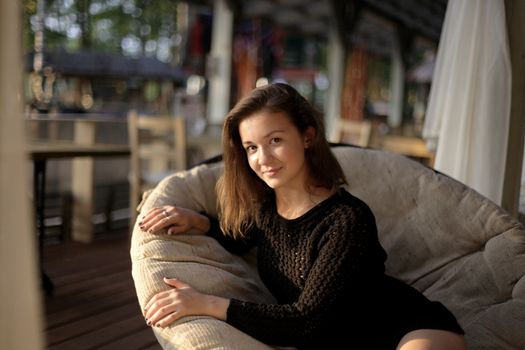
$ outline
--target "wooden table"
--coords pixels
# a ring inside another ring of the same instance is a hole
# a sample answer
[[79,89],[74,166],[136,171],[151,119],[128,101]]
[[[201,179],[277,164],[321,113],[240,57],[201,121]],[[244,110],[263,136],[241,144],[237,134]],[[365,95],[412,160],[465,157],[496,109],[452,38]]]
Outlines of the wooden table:
[[[34,164],[33,179],[33,187],[35,211],[39,243],[40,265],[42,273],[44,291],[51,295],[53,288],[53,284],[43,270],[42,266],[43,254],[42,255],[45,229],[44,220],[46,169],[47,160],[52,159],[86,157],[128,157],[130,153],[129,145],[104,145],[100,144],[90,145],[82,145],[66,142],[55,142],[51,143],[44,142],[29,144],[29,155]],[[84,201],[83,206],[88,208],[82,214],[87,214],[88,217],[81,218],[88,223],[74,225],[73,230],[73,235],[80,240],[87,241],[92,237],[92,227],[91,222],[92,208],[92,204],[89,200],[92,196],[90,192],[87,203]],[[79,179],[80,191],[85,192],[87,187],[91,187],[87,190],[92,192],[92,181],[93,173],[88,171],[82,174],[82,179]],[[82,182],[86,182],[88,186],[82,186]],[[73,191],[75,196],[75,187]]]
[[424,140],[420,138],[414,137],[410,137],[389,135],[382,138],[382,149],[391,152],[404,155],[408,157],[413,158],[420,160],[425,164],[431,167],[433,166],[435,155],[433,152],[429,151]]
[[105,145],[101,144],[89,145],[79,145],[74,143],[64,142],[54,142],[52,143],[44,142],[38,143],[31,143],[29,147],[31,159],[34,161],[40,161],[55,158],[93,157],[105,157],[126,156],[130,156],[130,149],[128,145]]

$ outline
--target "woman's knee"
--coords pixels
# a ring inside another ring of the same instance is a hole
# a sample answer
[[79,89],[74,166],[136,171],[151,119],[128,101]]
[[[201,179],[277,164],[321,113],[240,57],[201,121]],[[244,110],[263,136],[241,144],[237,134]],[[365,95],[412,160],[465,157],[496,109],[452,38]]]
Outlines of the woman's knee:
[[466,350],[467,348],[463,335],[448,331],[429,329],[420,329],[407,333],[401,340],[397,348],[399,350]]

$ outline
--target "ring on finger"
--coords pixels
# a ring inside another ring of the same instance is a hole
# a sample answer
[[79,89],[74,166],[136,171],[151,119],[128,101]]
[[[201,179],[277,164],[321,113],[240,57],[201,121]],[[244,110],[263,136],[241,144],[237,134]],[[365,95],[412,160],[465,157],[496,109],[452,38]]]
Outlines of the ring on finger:
[[162,212],[165,217],[165,218],[169,218],[169,215],[166,210],[163,210]]

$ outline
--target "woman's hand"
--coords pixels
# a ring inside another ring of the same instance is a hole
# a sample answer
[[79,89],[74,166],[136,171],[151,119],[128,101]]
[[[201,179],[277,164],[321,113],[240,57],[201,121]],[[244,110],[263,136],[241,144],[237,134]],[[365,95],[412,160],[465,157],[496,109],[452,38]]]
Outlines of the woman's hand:
[[174,288],[157,294],[147,303],[144,309],[146,322],[149,326],[165,327],[179,319],[185,316],[196,315],[202,315],[214,317],[221,320],[226,320],[226,315],[229,304],[229,299],[227,299],[211,295],[204,294],[197,291],[187,284],[175,279],[164,278],[164,282]]
[[171,235],[172,234],[186,233],[193,228],[197,229],[203,233],[205,233],[209,230],[210,226],[208,218],[192,210],[168,205],[163,207],[153,208],[144,215],[139,223],[141,229],[146,232],[153,233],[158,233],[160,230],[168,228],[167,233]]

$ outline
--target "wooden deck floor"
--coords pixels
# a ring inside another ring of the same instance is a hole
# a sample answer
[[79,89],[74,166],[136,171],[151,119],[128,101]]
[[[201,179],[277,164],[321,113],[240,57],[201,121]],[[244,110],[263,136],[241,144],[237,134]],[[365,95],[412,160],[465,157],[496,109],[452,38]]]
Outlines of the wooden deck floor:
[[162,350],[151,330],[146,324],[140,312],[131,275],[131,268],[127,230],[100,234],[93,244],[85,244],[69,242],[46,246],[44,250],[44,269],[54,284],[53,296],[45,298],[45,332],[47,340],[47,350],[84,350],[93,349],[116,350]]

